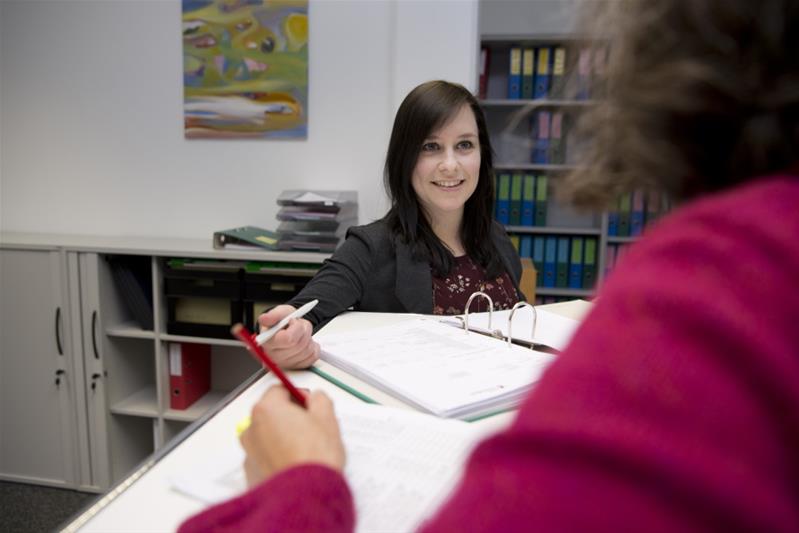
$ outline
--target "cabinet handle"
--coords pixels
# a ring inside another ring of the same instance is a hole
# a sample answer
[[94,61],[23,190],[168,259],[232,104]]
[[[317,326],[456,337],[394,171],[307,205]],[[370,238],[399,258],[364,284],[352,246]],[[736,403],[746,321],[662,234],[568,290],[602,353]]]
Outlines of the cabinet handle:
[[57,350],[59,355],[64,356],[60,335],[61,311],[60,306],[56,308],[55,321],[55,337],[57,345]]
[[97,373],[93,373],[91,377],[91,388],[93,392],[96,390],[96,380],[102,377],[101,374]]
[[63,375],[67,372],[63,369],[57,369],[55,373],[55,384],[58,388],[59,387],[61,382],[61,377],[59,377]]
[[92,345],[95,358],[99,360],[99,355],[96,342],[96,333],[97,313],[96,309],[92,314],[91,336],[92,340]]

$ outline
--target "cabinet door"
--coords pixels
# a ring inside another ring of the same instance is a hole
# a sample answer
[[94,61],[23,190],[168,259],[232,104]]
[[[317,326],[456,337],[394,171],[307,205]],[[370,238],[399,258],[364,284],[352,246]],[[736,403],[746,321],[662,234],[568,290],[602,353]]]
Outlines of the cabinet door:
[[0,474],[3,478],[59,486],[72,486],[76,477],[75,410],[75,385],[70,348],[70,323],[66,305],[67,301],[65,263],[60,253],[55,251],[6,250],[0,250],[0,372]]
[[78,258],[80,297],[81,332],[83,352],[83,366],[84,388],[86,400],[86,420],[88,432],[88,460],[91,467],[89,480],[83,479],[88,488],[106,489],[111,484],[109,451],[107,394],[103,354],[105,341],[100,295],[99,255],[92,253],[79,253]]

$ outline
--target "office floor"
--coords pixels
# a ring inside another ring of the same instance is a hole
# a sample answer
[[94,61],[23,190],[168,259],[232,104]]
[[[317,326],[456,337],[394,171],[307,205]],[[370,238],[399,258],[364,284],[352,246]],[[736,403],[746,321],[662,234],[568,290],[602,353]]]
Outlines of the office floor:
[[41,533],[53,531],[66,520],[96,498],[98,495],[69,490],[18,483],[0,481],[0,532],[29,533]]

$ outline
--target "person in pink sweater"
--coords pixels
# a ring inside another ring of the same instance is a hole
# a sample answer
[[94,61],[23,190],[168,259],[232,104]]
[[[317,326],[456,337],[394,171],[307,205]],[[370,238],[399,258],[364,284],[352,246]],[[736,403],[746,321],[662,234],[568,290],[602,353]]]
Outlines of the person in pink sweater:
[[[599,6],[588,18],[603,31],[601,43],[610,51],[605,90],[583,117],[584,161],[563,183],[563,190],[577,205],[602,207],[622,193],[641,188],[665,191],[680,205],[644,233],[599,291],[596,304],[566,349],[527,398],[510,427],[480,444],[471,456],[456,490],[422,529],[432,531],[799,531],[799,142],[799,2],[782,0],[638,0]],[[286,389],[274,388],[254,407],[251,427],[242,436],[251,491],[188,519],[181,531],[352,531],[357,519],[347,481],[341,474],[345,458],[331,403],[322,393],[311,394],[307,412],[290,402]]]

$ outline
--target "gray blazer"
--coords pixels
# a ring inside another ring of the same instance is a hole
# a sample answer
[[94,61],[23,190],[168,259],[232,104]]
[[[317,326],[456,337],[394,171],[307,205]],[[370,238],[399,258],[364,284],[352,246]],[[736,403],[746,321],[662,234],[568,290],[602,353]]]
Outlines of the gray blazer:
[[[296,307],[316,298],[320,302],[305,317],[318,329],[328,321],[349,308],[359,311],[432,314],[432,279],[431,268],[427,262],[414,261],[409,247],[403,243],[395,242],[386,223],[382,220],[366,225],[349,228],[346,239],[299,294],[287,303]],[[522,271],[520,258],[502,226],[494,221],[492,232],[502,263],[513,282],[518,294],[523,296],[518,286]]]

